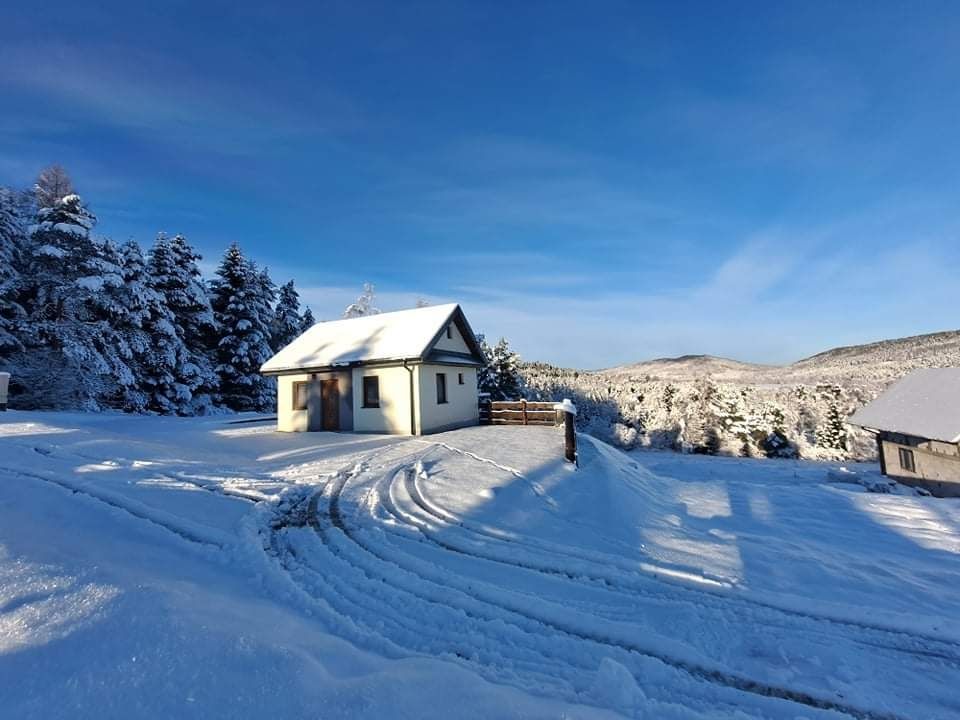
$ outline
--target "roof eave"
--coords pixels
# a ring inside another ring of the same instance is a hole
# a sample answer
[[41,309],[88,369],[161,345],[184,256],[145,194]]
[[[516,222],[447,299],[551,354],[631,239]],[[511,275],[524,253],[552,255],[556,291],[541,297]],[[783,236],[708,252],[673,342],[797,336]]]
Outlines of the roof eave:
[[346,370],[358,367],[382,365],[400,365],[412,362],[423,362],[421,357],[397,357],[395,358],[382,358],[352,361],[341,363],[313,366],[292,366],[283,368],[267,369],[261,368],[260,374],[266,376],[276,376],[294,374],[326,372],[341,370]]

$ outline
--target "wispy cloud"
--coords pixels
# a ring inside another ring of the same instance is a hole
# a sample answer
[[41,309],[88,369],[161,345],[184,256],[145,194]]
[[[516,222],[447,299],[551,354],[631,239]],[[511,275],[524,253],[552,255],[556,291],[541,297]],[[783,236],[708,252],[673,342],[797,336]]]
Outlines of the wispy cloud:
[[[86,46],[63,44],[45,47],[8,45],[0,50],[0,85],[70,108],[59,125],[66,130],[79,121],[78,111],[102,124],[144,136],[161,145],[173,143],[236,156],[254,156],[274,142],[316,135],[360,123],[360,114],[355,105],[343,97],[316,86],[311,91],[311,106],[297,108],[262,85],[218,81],[217,77],[170,54],[144,48],[103,44],[92,54]],[[36,133],[37,121],[29,112],[20,115],[21,128]],[[18,128],[10,115],[4,123],[9,132]]]

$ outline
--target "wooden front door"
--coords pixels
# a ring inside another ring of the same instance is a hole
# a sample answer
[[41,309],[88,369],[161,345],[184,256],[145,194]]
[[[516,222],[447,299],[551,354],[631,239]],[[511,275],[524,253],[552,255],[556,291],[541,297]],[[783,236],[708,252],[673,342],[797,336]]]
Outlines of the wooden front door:
[[340,429],[339,418],[339,398],[338,383],[337,379],[331,379],[321,381],[322,413],[322,429],[326,431],[336,431]]

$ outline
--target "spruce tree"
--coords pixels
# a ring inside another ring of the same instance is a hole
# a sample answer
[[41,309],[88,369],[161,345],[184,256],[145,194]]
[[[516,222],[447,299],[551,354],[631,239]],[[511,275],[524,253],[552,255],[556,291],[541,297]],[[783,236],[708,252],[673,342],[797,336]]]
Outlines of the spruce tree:
[[227,250],[210,285],[212,306],[217,330],[216,357],[218,362],[215,368],[219,378],[219,399],[225,406],[238,411],[262,411],[272,408],[275,397],[273,381],[260,375],[259,368],[272,354],[269,344],[269,321],[262,313],[265,284],[263,276],[243,255],[238,245],[234,242]]
[[0,360],[23,347],[18,337],[18,325],[23,321],[24,311],[19,302],[19,297],[21,290],[21,276],[20,271],[25,243],[25,231],[20,217],[17,198],[11,190],[0,187]]
[[269,274],[268,268],[259,268],[251,259],[249,272],[254,279],[254,289],[252,307],[259,325],[262,329],[271,354],[277,349],[272,332],[275,313],[274,308],[277,296],[277,288]]
[[111,326],[117,348],[124,358],[130,375],[118,378],[111,403],[129,412],[144,412],[148,406],[148,393],[146,389],[146,368],[154,351],[153,341],[148,331],[151,309],[159,299],[148,286],[145,260],[142,250],[137,242],[131,239],[119,249],[122,284],[111,292],[114,301]]
[[51,207],[40,207],[30,237],[30,257],[25,270],[29,280],[22,295],[27,316],[22,341],[27,347],[17,363],[26,393],[23,402],[35,407],[74,407],[97,410],[119,380],[130,376],[122,349],[118,347],[111,325],[122,310],[115,303],[113,293],[123,283],[117,250],[112,244],[96,239],[91,232],[97,220],[86,208],[79,196],[71,193]]
[[280,288],[271,326],[273,349],[278,350],[288,344],[303,332],[304,319],[300,313],[300,306],[299,297],[292,279]]
[[497,384],[496,379],[491,369],[492,350],[486,340],[484,334],[480,333],[476,337],[485,361],[484,365],[478,369],[477,373],[478,387],[479,392],[487,395],[492,399],[497,399]]
[[519,356],[509,348],[509,343],[502,337],[493,348],[488,345],[483,335],[479,335],[478,339],[482,351],[487,360],[486,365],[478,370],[478,387],[480,392],[488,393],[492,400],[515,400],[521,395],[521,382],[519,372]]
[[824,424],[817,436],[818,444],[824,447],[836,450],[843,451],[847,450],[847,435],[844,418],[840,411],[836,402],[831,402],[828,408]]
[[301,318],[300,331],[301,333],[311,328],[316,322],[312,310],[307,306]]
[[158,293],[168,314],[158,312],[152,320],[151,332],[158,347],[164,348],[161,356],[156,361],[150,406],[154,411],[187,415],[208,411],[212,403],[212,396],[217,390],[218,378],[214,370],[214,319],[210,301],[197,264],[201,257],[180,234],[171,239],[161,232],[150,251],[148,267],[150,288]]

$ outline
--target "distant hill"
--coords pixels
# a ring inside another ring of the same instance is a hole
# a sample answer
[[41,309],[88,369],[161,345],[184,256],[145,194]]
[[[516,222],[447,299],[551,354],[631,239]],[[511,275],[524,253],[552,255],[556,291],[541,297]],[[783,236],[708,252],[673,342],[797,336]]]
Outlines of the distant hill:
[[948,331],[831,349],[785,366],[758,365],[707,355],[687,355],[675,358],[662,358],[596,371],[578,371],[533,362],[521,367],[527,397],[546,399],[574,398],[579,407],[578,424],[586,430],[626,448],[639,446],[721,454],[741,454],[750,456],[868,459],[876,452],[872,437],[845,424],[846,418],[896,380],[917,367],[960,367],[960,331]]
[[707,355],[687,355],[674,358],[663,358],[597,371],[599,375],[614,377],[625,376],[647,376],[651,379],[681,381],[707,377],[719,382],[774,384],[821,383],[840,383],[851,380],[871,385],[875,383],[884,386],[915,368],[960,366],[960,331],[940,332],[830,349],[786,366],[759,365]]

